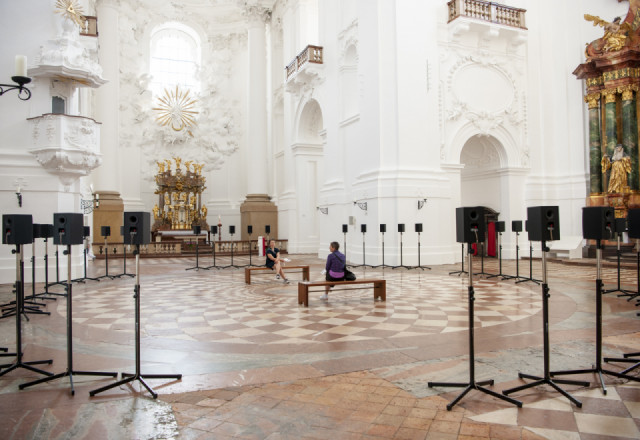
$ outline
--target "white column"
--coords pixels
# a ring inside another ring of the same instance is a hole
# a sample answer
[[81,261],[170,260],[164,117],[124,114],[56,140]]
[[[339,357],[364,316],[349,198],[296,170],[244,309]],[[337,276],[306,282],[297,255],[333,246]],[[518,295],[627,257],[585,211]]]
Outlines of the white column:
[[102,123],[100,144],[103,161],[101,166],[93,173],[94,186],[96,191],[120,191],[120,179],[118,163],[119,125],[119,22],[117,6],[110,0],[100,0],[96,6],[97,14],[99,18],[99,61],[103,69],[103,77],[109,81],[96,91],[96,120]]
[[265,9],[255,7],[247,11],[248,25],[248,34],[247,93],[247,125],[246,130],[248,166],[248,194],[265,194],[268,188],[267,171],[267,90],[265,18],[270,17]]

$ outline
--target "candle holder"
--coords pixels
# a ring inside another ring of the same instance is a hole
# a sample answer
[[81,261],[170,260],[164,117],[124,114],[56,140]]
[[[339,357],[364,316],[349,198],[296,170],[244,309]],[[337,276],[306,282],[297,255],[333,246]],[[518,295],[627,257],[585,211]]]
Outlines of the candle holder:
[[31,91],[27,88],[23,86],[31,82],[31,78],[24,76],[12,76],[11,79],[17,84],[0,84],[0,96],[11,90],[18,90],[18,99],[25,101],[31,99]]

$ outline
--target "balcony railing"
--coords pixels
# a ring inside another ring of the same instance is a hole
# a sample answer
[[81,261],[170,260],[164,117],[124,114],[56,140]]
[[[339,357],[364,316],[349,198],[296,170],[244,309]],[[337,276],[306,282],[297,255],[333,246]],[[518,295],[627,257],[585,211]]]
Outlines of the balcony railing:
[[308,63],[323,64],[323,48],[319,46],[308,45],[305,49],[298,54],[286,67],[286,80],[288,80],[296,73],[301,70],[302,67]]
[[525,14],[526,10],[507,6],[488,1],[478,0],[450,0],[448,3],[448,9],[449,13],[448,22],[450,22],[461,16],[468,17],[497,24],[524,29],[526,29],[525,20]]

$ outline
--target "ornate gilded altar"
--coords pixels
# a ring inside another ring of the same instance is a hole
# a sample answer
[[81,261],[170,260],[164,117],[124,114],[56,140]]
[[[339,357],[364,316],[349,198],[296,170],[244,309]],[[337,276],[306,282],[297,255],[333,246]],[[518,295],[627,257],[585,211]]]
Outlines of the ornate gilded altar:
[[586,81],[586,92],[585,101],[588,105],[589,121],[590,196],[587,205],[596,206],[610,206],[616,208],[616,217],[626,217],[627,209],[640,207],[640,182],[638,140],[638,101],[637,96],[640,86],[640,0],[630,0],[628,13],[623,21],[619,16],[609,22],[591,15],[585,15],[585,19],[603,28],[603,36],[587,45],[585,52],[586,62],[577,67],[574,73],[578,78]]
[[[153,231],[164,230],[187,230],[195,226],[200,226],[204,232],[209,228],[206,221],[207,213],[207,208],[202,204],[201,197],[205,187],[206,178],[202,174],[203,164],[197,164],[192,161],[184,162],[184,173],[182,169],[182,159],[178,157],[173,157],[173,161],[169,159],[157,162],[158,172],[155,177],[157,188],[155,192],[158,196],[158,202],[153,209],[154,218]],[[175,162],[175,170],[171,168]]]

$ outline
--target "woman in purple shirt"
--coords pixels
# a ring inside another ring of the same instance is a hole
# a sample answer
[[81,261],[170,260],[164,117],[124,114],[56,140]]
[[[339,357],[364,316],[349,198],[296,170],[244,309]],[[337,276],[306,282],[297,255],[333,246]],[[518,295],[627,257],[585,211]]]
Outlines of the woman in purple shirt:
[[[330,249],[331,253],[328,255],[325,268],[327,281],[343,281],[345,276],[346,257],[339,250],[339,243],[334,241],[330,245]],[[320,298],[324,299],[328,299],[328,292],[331,286],[325,286],[325,294]]]

